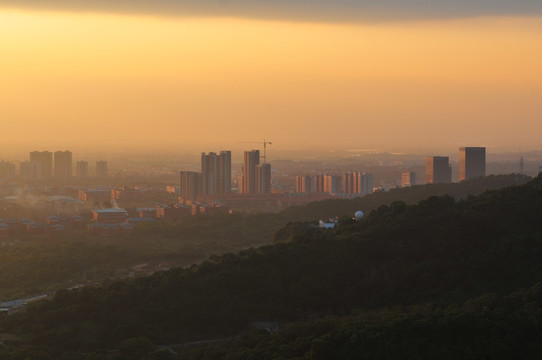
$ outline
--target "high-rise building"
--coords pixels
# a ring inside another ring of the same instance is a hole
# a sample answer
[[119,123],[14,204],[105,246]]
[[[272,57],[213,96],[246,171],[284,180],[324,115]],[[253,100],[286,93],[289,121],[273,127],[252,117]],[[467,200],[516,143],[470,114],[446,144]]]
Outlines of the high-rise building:
[[403,171],[401,174],[401,187],[407,187],[411,186],[416,185],[416,173],[412,171]]
[[313,189],[312,187],[313,192],[323,193],[324,191],[324,174],[318,174],[313,177]]
[[30,162],[36,162],[41,164],[41,173],[40,177],[47,178],[51,178],[53,175],[53,153],[48,151],[34,151],[30,153]]
[[100,161],[96,161],[96,177],[99,178],[106,178],[109,176],[108,173],[108,162],[103,160],[98,160]]
[[314,185],[313,182],[313,177],[308,175],[303,175],[305,176],[296,176],[296,193],[309,193],[313,192]]
[[356,172],[349,171],[342,175],[342,192],[346,194],[358,194],[365,195],[369,194],[373,192],[373,184],[374,182],[373,175],[358,171]]
[[89,176],[88,167],[88,161],[84,161],[82,160],[76,162],[76,176],[79,178],[86,178]]
[[373,193],[374,185],[374,175],[372,174],[358,172],[357,175],[357,185],[356,192],[365,195]]
[[11,180],[15,178],[16,176],[16,168],[15,164],[9,162],[5,162],[4,161],[0,162],[0,180]]
[[20,163],[20,178],[27,180],[35,180],[43,178],[43,167],[42,163],[35,161],[26,161]]
[[266,194],[271,193],[271,164],[267,163],[263,163],[256,166],[256,193],[261,194]]
[[259,150],[254,150],[250,151],[244,151],[244,158],[243,177],[241,193],[246,194],[253,194],[257,193],[257,167],[260,163],[260,154]]
[[348,194],[352,194],[357,193],[356,185],[357,185],[358,178],[356,173],[351,171],[348,171],[342,175],[342,192]]
[[460,147],[459,150],[459,181],[467,180],[478,177],[484,177],[486,174],[486,147]]
[[56,180],[67,180],[71,179],[72,175],[72,153],[69,151],[56,151],[54,154],[54,172]]
[[192,171],[180,171],[180,197],[183,202],[191,201],[192,202],[196,200],[197,196],[201,193],[201,189],[204,182],[202,181],[203,175],[199,173]]
[[302,193],[303,185],[302,183],[304,176],[296,176],[295,185],[295,192],[298,193]]
[[329,174],[324,174],[323,177],[323,192],[326,192],[330,194],[341,193],[342,191],[342,183],[341,185],[342,180],[341,176]]
[[201,153],[201,181],[203,182],[202,187],[200,190],[203,194],[215,194],[218,192],[219,182],[219,169],[220,165],[219,158],[215,152],[210,152],[209,154]]
[[222,193],[230,193],[231,191],[231,151],[227,150],[220,151],[219,182],[219,191]]
[[203,194],[210,194],[227,193],[231,192],[231,151],[223,150],[218,155],[212,151],[208,154],[202,153],[201,158],[201,172],[203,184],[200,190]]
[[426,184],[447,183],[451,183],[451,167],[449,164],[449,157],[435,156],[427,156],[426,159]]

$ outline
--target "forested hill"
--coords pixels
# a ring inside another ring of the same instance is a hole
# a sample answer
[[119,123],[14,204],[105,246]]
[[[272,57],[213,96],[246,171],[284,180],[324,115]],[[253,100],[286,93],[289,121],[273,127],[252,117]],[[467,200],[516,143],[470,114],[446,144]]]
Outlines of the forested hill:
[[[299,322],[271,337],[260,333],[254,338],[243,338],[204,349],[192,354],[193,358],[220,358],[231,352],[231,358],[274,358],[276,345],[283,345],[281,358],[341,358],[393,358],[410,346],[415,350],[411,358],[432,358],[424,350],[429,348],[426,342],[440,344],[431,349],[433,355],[452,354],[451,358],[480,358],[489,354],[495,358],[509,354],[516,339],[521,339],[527,359],[540,350],[542,315],[540,283],[542,279],[542,176],[524,185],[509,187],[456,201],[451,196],[431,197],[415,205],[398,202],[377,208],[359,222],[344,218],[336,230],[322,230],[301,223],[289,224],[294,230],[286,242],[212,258],[198,266],[159,273],[147,278],[116,282],[104,287],[62,291],[52,300],[29,307],[27,311],[1,320],[0,331],[20,336],[19,354],[36,349],[22,347],[25,343],[38,347],[42,354],[67,354],[88,359],[110,359],[96,350],[126,346],[126,340],[141,337],[148,338],[155,344],[170,344],[207,339],[226,338],[244,331],[253,321]],[[506,348],[489,352],[488,347],[496,344]],[[418,343],[414,333],[428,338]],[[342,350],[349,356],[338,356]]]
[[312,221],[346,214],[350,215],[356,210],[361,209],[366,212],[400,200],[412,205],[430,196],[449,194],[457,200],[489,190],[526,183],[531,179],[525,175],[510,174],[506,175],[492,175],[455,184],[420,185],[409,188],[393,189],[388,192],[379,192],[360,198],[349,200],[336,199],[287,209],[280,213],[202,215],[184,217],[175,222],[167,221],[157,221],[139,226],[129,239],[107,239],[87,238],[86,233],[69,233],[45,239],[41,236],[31,236],[3,247],[0,252],[0,301],[6,301],[25,297],[87,281],[98,282],[113,276],[121,276],[132,271],[131,267],[136,264],[165,262],[186,265],[203,262],[211,255],[235,252],[246,248],[270,244],[279,230],[292,221]]
[[506,175],[492,175],[471,179],[457,183],[447,183],[418,185],[404,188],[393,188],[388,191],[379,191],[360,198],[349,199],[334,199],[316,202],[307,205],[302,207],[291,207],[283,211],[283,214],[297,220],[305,220],[340,216],[346,214],[353,214],[356,210],[370,211],[382,205],[386,205],[396,201],[402,201],[408,204],[414,204],[431,196],[439,196],[448,195],[457,200],[463,199],[470,195],[477,195],[489,190],[494,190],[513,185],[519,185],[527,183],[531,178],[527,176],[519,174],[508,174]]

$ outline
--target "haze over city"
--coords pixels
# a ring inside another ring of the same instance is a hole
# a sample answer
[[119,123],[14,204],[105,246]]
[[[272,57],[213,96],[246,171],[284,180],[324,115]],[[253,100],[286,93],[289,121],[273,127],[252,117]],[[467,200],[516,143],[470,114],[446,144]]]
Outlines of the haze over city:
[[542,0],[533,0],[25,0],[0,0],[0,360],[70,360],[485,359],[542,359],[542,73]]
[[97,148],[133,151],[191,150],[202,151],[210,147],[230,148],[235,141],[273,139],[277,148],[290,149],[376,149],[380,151],[451,151],[468,144],[479,144],[499,151],[524,151],[538,149],[542,126],[540,104],[542,100],[542,21],[538,2],[493,2],[491,8],[468,4],[422,5],[393,2],[372,6],[344,1],[311,3],[262,1],[258,2],[94,1],[0,1],[0,78],[0,113],[5,153],[12,150],[20,153],[54,147],[87,152]]

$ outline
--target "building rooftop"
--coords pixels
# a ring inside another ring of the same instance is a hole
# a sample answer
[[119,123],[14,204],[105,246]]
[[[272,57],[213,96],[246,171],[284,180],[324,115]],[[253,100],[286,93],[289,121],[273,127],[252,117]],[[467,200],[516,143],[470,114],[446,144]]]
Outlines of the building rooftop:
[[102,213],[102,214],[109,213],[120,213],[124,214],[128,212],[124,209],[107,208],[105,209],[96,209],[92,211],[95,212],[99,214]]

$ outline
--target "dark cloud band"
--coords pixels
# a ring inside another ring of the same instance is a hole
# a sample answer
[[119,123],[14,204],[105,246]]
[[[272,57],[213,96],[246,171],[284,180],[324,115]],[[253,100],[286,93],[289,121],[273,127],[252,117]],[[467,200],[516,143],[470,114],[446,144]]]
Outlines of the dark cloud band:
[[542,15],[542,0],[536,0],[219,0],[46,0],[0,0],[0,5],[15,8],[28,8],[48,10],[81,11],[158,15],[163,16],[228,16],[284,20],[346,22],[386,21],[449,18],[481,16],[523,16]]

